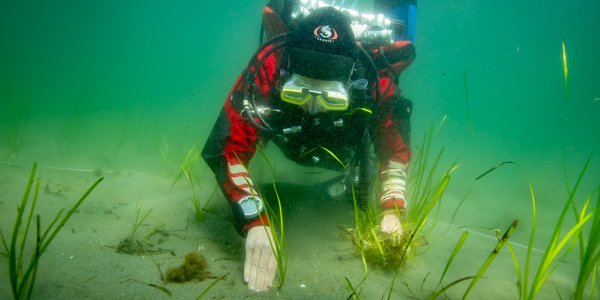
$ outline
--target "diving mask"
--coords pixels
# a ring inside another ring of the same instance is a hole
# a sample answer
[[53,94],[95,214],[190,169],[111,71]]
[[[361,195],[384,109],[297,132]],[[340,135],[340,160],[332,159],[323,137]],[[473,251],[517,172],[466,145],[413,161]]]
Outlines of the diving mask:
[[292,74],[289,80],[284,83],[281,90],[280,96],[283,101],[291,104],[300,106],[310,114],[315,114],[320,112],[333,111],[342,111],[347,109],[349,105],[349,100],[348,93],[343,82],[337,81],[318,80],[296,74]]

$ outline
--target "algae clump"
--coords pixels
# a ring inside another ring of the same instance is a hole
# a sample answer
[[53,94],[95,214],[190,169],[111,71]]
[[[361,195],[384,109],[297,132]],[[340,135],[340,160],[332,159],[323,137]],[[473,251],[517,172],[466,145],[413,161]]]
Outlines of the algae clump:
[[207,263],[205,258],[200,254],[196,252],[191,252],[185,255],[183,264],[178,267],[172,268],[168,270],[165,279],[166,282],[176,282],[180,283],[195,280],[201,281],[207,278],[212,278],[214,277],[211,273],[206,271]]

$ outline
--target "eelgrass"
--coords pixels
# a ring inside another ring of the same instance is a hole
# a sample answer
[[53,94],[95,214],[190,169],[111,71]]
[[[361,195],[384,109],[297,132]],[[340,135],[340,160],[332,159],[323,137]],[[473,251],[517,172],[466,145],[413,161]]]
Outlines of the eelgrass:
[[[348,231],[353,235],[353,243],[359,250],[366,274],[369,274],[367,261],[378,266],[398,271],[400,267],[404,266],[406,258],[411,257],[417,245],[418,236],[431,212],[441,198],[450,180],[450,176],[459,166],[455,164],[445,172],[440,180],[435,180],[443,153],[443,148],[438,154],[433,163],[429,162],[433,136],[438,133],[447,118],[444,117],[434,135],[431,129],[427,132],[420,148],[420,155],[411,170],[408,193],[410,200],[410,208],[407,220],[403,225],[405,234],[401,235],[384,233],[379,228],[379,215],[372,206],[372,201],[369,201],[366,212],[361,212],[358,206],[354,185],[351,186],[356,228]],[[343,162],[331,151],[324,147],[318,147],[333,157],[347,173],[348,170]],[[397,211],[399,219],[404,219],[404,211]],[[317,150],[313,149],[306,153]]]
[[200,300],[204,298],[209,291],[213,289],[218,282],[225,279],[229,274],[230,273],[227,273],[215,279],[208,287],[204,289],[200,295],[196,298],[196,300]]
[[141,205],[139,201],[136,207],[136,211],[135,218],[131,225],[131,229],[129,235],[121,240],[116,248],[118,253],[134,255],[147,255],[152,253],[156,253],[156,250],[149,250],[145,242],[149,237],[158,232],[158,229],[154,229],[151,233],[140,239],[136,238],[136,234],[139,229],[145,220],[153,210],[152,208],[148,210],[142,214]]
[[[407,195],[409,195],[410,203],[407,220],[403,225],[404,233],[399,235],[384,233],[379,228],[379,215],[375,211],[370,200],[365,212],[359,211],[353,184],[352,191],[356,227],[352,232],[354,245],[359,249],[365,270],[365,276],[369,275],[367,261],[378,266],[391,269],[395,271],[393,279],[388,290],[388,299],[391,298],[394,285],[401,268],[405,265],[407,258],[412,257],[423,229],[428,217],[443,195],[446,188],[450,181],[452,173],[459,167],[454,163],[438,180],[435,179],[443,154],[443,148],[432,163],[429,161],[433,137],[440,129],[446,119],[444,118],[434,135],[430,129],[426,134],[419,150],[419,157],[412,166]],[[345,165],[330,150],[320,147],[335,158],[347,172]],[[404,216],[404,211],[395,210],[401,220]]]
[[[435,299],[446,292],[447,290],[464,281],[472,280],[463,295],[462,299],[466,299],[470,292],[482,277],[496,257],[501,249],[505,244],[510,247],[508,240],[520,222],[516,219],[503,234],[499,235],[499,239],[493,249],[475,275],[462,277],[446,285],[442,285],[443,280],[447,271],[462,247],[468,236],[468,232],[465,230],[457,242],[445,266],[444,270],[438,283],[438,287],[443,286],[430,295],[427,299]],[[514,253],[511,247],[511,253]]]
[[444,286],[443,281],[447,272],[452,264],[452,263],[460,251],[465,242],[469,235],[469,231],[464,231],[463,233],[457,242],[446,263],[437,285],[439,289],[428,297],[430,299],[435,299],[445,292],[446,290],[463,281],[468,279],[475,278],[473,276],[469,277],[465,277],[454,281]]
[[[421,232],[425,224],[429,214],[436,205],[441,198],[445,191],[445,190],[451,179],[450,175],[456,168],[455,166],[447,171],[437,185],[436,184],[437,188],[434,194],[430,195],[432,197],[427,199],[428,205],[423,208],[421,216],[417,220],[414,224],[414,228],[409,232],[409,236],[407,241],[400,255],[400,260],[404,260],[410,252],[411,246]],[[388,295],[387,299],[391,299],[392,292],[398,275],[400,273],[400,269],[397,269],[388,290]]]
[[[584,299],[586,288],[589,288],[589,296],[592,300],[600,286],[597,280],[598,276],[598,267],[600,260],[600,185],[585,200],[581,210],[578,209],[574,201],[572,200],[572,210],[574,214],[575,220],[578,224],[588,213],[588,209],[595,195],[596,196],[595,207],[592,208],[592,214],[591,225],[587,237],[584,236],[583,230],[578,231],[576,240],[579,246],[579,258],[580,266],[574,294],[574,299]],[[567,181],[567,187],[569,198],[574,199],[584,172],[586,171],[595,149],[594,149],[588,160],[584,166],[583,170],[572,191]],[[564,45],[563,43],[563,54],[564,56]],[[562,57],[566,60],[566,56]]]
[[[598,268],[600,260],[600,192],[597,188],[595,192],[596,196],[596,205],[593,212],[593,217],[591,221],[591,227],[587,239],[587,243],[585,245],[581,230],[580,233],[580,248],[582,252],[580,254],[580,267],[575,290],[574,297],[576,299],[584,299],[586,288],[590,288],[589,295],[591,299],[595,298],[596,293],[600,293],[597,289],[600,289],[597,279],[598,277]],[[585,205],[580,214],[576,214],[576,216],[581,216],[585,214]],[[586,202],[589,202],[589,197]],[[590,198],[594,196],[591,194]]]
[[[359,252],[365,273],[367,277],[369,273],[368,262],[376,266],[394,270],[404,264],[405,253],[400,255],[406,248],[408,237],[407,235],[390,234],[382,231],[379,227],[379,219],[380,215],[373,206],[371,199],[369,199],[365,211],[360,211],[355,189],[354,182],[351,182],[351,191],[352,201],[355,223],[355,227],[345,231],[350,235],[354,245]],[[320,149],[324,151],[340,164],[345,173],[349,175],[349,170],[336,154],[323,146],[310,150],[307,153]],[[402,219],[403,212],[396,210],[399,218]]]
[[[379,228],[380,213],[376,213],[372,205],[368,205],[367,211],[361,212],[355,215],[355,228],[345,230],[350,236],[355,247],[359,251],[365,269],[365,273],[368,274],[368,268],[367,263],[376,267],[388,270],[395,270],[406,265],[406,257],[412,257],[412,254],[400,255],[404,252],[410,235],[384,232]],[[412,232],[412,224],[405,224],[402,229],[406,232]],[[403,214],[399,209],[395,212],[401,220]],[[413,242],[412,249],[416,246]],[[415,253],[409,250],[410,253]]]
[[138,202],[135,219],[133,223],[132,222],[132,227],[130,233],[130,238],[134,239],[135,234],[144,221],[152,211],[152,208],[148,210],[142,215],[141,212],[141,204]]
[[279,277],[279,283],[278,288],[281,289],[285,283],[288,263],[288,254],[287,241],[285,233],[283,209],[280,197],[277,188],[275,180],[275,171],[270,161],[261,149],[259,152],[269,167],[272,174],[272,183],[273,189],[277,202],[277,210],[272,209],[268,202],[264,201],[265,210],[268,223],[268,229],[272,238],[269,240],[270,246],[274,254],[276,259]]
[[198,193],[198,188],[200,184],[200,153],[197,147],[193,146],[188,152],[185,158],[180,165],[181,170],[177,178],[174,183],[175,183],[183,176],[186,178],[191,188],[192,196],[191,201],[194,208],[194,214],[196,222],[199,222],[203,220],[205,216],[205,209],[206,205],[208,205],[210,198],[202,205]]
[[[530,274],[531,255],[536,231],[537,219],[537,208],[535,194],[532,184],[529,185],[532,204],[532,228],[530,237],[527,247],[526,259],[524,269],[522,269],[516,254],[508,240],[519,223],[516,219],[500,239],[475,276],[467,276],[454,281],[440,289],[430,296],[430,299],[435,299],[451,287],[461,282],[472,279],[464,294],[463,299],[467,297],[472,289],[483,275],[504,245],[508,247],[516,269],[519,299],[534,299],[539,291],[556,267],[554,263],[558,256],[566,247],[571,240],[578,236],[580,243],[580,254],[582,258],[580,264],[580,272],[574,297],[583,300],[585,287],[590,283],[592,290],[589,294],[594,295],[594,288],[600,287],[600,282],[597,281],[598,269],[598,263],[600,259],[600,217],[596,214],[600,203],[600,193],[598,189],[584,201],[582,209],[578,211],[574,202],[574,197],[589,164],[591,157],[586,163],[578,178],[572,191],[569,191],[569,197],[559,217],[549,243],[535,273]],[[575,224],[567,228],[564,236],[560,239],[560,234],[564,229],[563,222],[569,207],[573,207],[576,219]],[[466,231],[455,247],[442,274],[441,283],[448,267],[466,237]],[[583,226],[594,216],[587,245],[585,245],[582,233]],[[593,195],[597,195],[596,208],[594,212],[588,213],[587,211]],[[530,283],[530,275],[533,275],[533,279]],[[591,283],[587,282],[591,275]]]
[[[416,247],[426,234],[423,230],[428,218],[433,210],[441,199],[451,179],[451,174],[459,167],[456,163],[451,165],[448,169],[439,176],[439,170],[443,155],[444,149],[440,149],[432,162],[431,160],[433,141],[434,136],[439,132],[446,120],[446,115],[440,123],[435,132],[431,129],[427,130],[420,145],[417,148],[418,153],[417,158],[411,165],[411,170],[409,174],[408,181],[407,195],[409,206],[404,227],[406,232],[403,242],[403,248],[395,254],[398,261],[404,261],[406,258],[414,256],[416,252]],[[395,265],[397,273],[399,267],[403,264]]]
[[[357,199],[355,186],[353,181],[351,181],[351,192],[353,209],[355,221],[355,228],[347,230],[351,235],[353,242],[360,252],[361,259],[365,273],[365,276],[368,276],[369,272],[367,261],[369,256],[376,259],[381,258],[385,265],[386,256],[379,240],[380,235],[383,234],[380,230],[376,230],[377,226],[376,218],[374,218],[370,200],[367,204],[367,213],[361,213]],[[336,161],[347,176],[349,176],[350,172],[342,160],[332,151],[325,147],[322,146],[312,149],[304,153],[303,155],[307,155],[317,150],[323,150]]]
[[[92,184],[88,189],[72,207],[62,216],[64,209],[60,210],[53,219],[47,228],[42,233],[41,226],[41,216],[35,212],[40,184],[40,178],[36,180],[32,198],[30,199],[31,193],[35,178],[37,168],[37,164],[34,163],[21,201],[17,208],[17,214],[11,236],[10,245],[2,242],[9,257],[8,272],[11,285],[11,290],[15,299],[30,299],[35,282],[40,259],[52,241],[83,202],[103,179],[102,177]],[[26,261],[25,254],[27,246],[28,234],[35,214],[35,246],[28,261]],[[25,216],[25,211],[29,203],[29,212]]]
[[[556,268],[555,262],[561,252],[565,249],[569,242],[580,234],[583,227],[592,217],[595,213],[586,211],[592,197],[588,197],[583,206],[584,207],[578,216],[574,225],[564,228],[564,221],[570,207],[574,206],[574,197],[585,174],[589,164],[591,156],[585,164],[576,181],[574,188],[569,193],[568,198],[556,222],[550,239],[536,270],[532,272],[531,267],[533,244],[535,239],[537,220],[537,208],[535,192],[532,184],[529,184],[530,195],[532,206],[532,223],[531,232],[527,246],[524,269],[522,269],[518,259],[513,249],[509,246],[518,277],[517,283],[519,295],[519,299],[534,299],[551,274]],[[588,264],[594,264],[593,256],[590,259],[582,262],[583,269],[581,276],[581,288],[586,287],[585,274]],[[598,241],[593,239],[590,249],[597,247],[593,245]],[[560,236],[562,231],[567,231],[562,237]],[[583,293],[583,290],[576,290],[576,293]]]
[[445,265],[444,269],[438,283],[438,287],[442,286],[443,280],[452,263],[460,251],[460,250],[464,244],[469,235],[469,231],[464,231],[459,239],[455,245],[455,246]]
[[[361,223],[361,219],[360,212],[355,190],[354,183],[352,183],[351,187],[351,191],[353,203],[353,207],[355,222],[356,225],[355,245],[358,245],[358,248],[361,255],[361,259],[365,273],[367,276],[369,273],[367,262],[367,252],[364,246],[365,236],[362,224],[366,224],[368,227],[372,228],[373,222]],[[375,240],[377,241],[377,237]]]
[[[462,299],[466,299],[468,295],[473,288],[483,276],[502,248],[506,244],[510,249],[510,245],[508,241],[510,237],[518,225],[520,220],[514,220],[503,235],[501,231],[497,230],[498,236],[498,241],[476,274],[472,276],[467,276],[457,279],[446,285],[441,286],[447,271],[462,247],[468,236],[468,231],[463,232],[463,233],[457,242],[445,266],[444,270],[438,283],[438,287],[443,286],[430,295],[427,299],[435,299],[446,292],[447,290],[460,283],[468,280],[472,280],[463,295]],[[514,252],[511,247],[511,253],[514,257]]]
[[[451,180],[452,174],[459,168],[458,164],[454,163],[436,179],[439,173],[439,168],[444,151],[443,147],[437,154],[432,163],[430,159],[432,148],[433,138],[439,131],[447,118],[444,117],[434,134],[430,128],[426,133],[420,146],[417,148],[418,152],[417,158],[411,165],[411,172],[409,173],[407,193],[409,201],[409,206],[406,223],[413,225],[405,226],[409,228],[408,234],[408,238],[402,251],[399,255],[401,260],[410,257],[411,251],[417,251],[414,249],[415,241],[419,241],[419,236],[425,236],[424,227],[432,211],[437,205],[442,198],[447,187]],[[391,299],[392,292],[401,268],[396,269],[396,270],[387,292],[388,294],[387,299]]]
[[276,259],[279,277],[279,283],[278,288],[281,289],[285,283],[288,263],[288,251],[283,218],[283,213],[281,201],[274,179],[272,180],[273,188],[277,201],[278,211],[273,210],[269,204],[265,201],[264,209],[268,224],[265,228],[265,230],[269,230],[270,235],[269,243]]
[[[430,158],[433,136],[430,129],[425,134],[422,145],[418,148],[419,152],[418,158],[412,166],[411,172],[409,176],[408,188],[407,192],[410,203],[410,208],[408,211],[407,222],[414,224],[414,228],[410,233],[410,237],[408,242],[407,249],[410,244],[422,230],[430,214],[439,201],[442,197],[451,179],[452,174],[460,165],[454,164],[445,171],[439,179],[434,179],[438,172],[444,149],[440,150],[431,164],[429,160]],[[406,253],[408,249],[404,251]]]
[[[366,212],[360,212],[355,194],[354,185],[352,185],[352,194],[356,227],[352,231],[354,244],[359,250],[365,271],[365,278],[369,274],[367,262],[395,271],[393,279],[388,290],[388,299],[390,299],[396,280],[401,268],[406,265],[406,259],[413,256],[428,217],[443,195],[446,188],[450,181],[452,173],[459,167],[455,163],[437,180],[435,179],[443,154],[443,148],[437,155],[432,164],[429,160],[431,151],[433,136],[438,133],[446,118],[442,120],[434,135],[430,129],[426,134],[421,145],[418,158],[412,166],[407,194],[409,195],[410,203],[407,220],[403,225],[404,232],[402,235],[383,233],[379,227],[379,215],[375,211],[370,200]],[[346,167],[335,154],[323,147],[319,147],[332,156],[347,171]],[[404,211],[395,210],[401,220],[404,216]],[[352,287],[347,278],[348,287]],[[358,296],[351,288],[354,296]]]
[[488,257],[480,268],[467,288],[464,294],[462,299],[466,299],[469,293],[483,275],[487,270],[498,254],[501,249],[508,241],[508,240],[518,225],[520,220],[516,220],[512,222],[512,223],[503,235],[498,241],[496,245]]
[[[279,282],[278,289],[281,289],[285,283],[288,263],[288,255],[287,240],[285,234],[284,220],[282,203],[275,183],[274,170],[269,160],[261,149],[258,151],[264,159],[272,173],[272,184],[277,203],[277,210],[272,209],[268,202],[263,200],[265,213],[268,224],[262,224],[270,237],[269,242],[272,251],[276,259],[279,277]],[[234,153],[237,159],[246,171],[248,176],[252,177],[250,172],[246,166],[242,162],[238,156]],[[263,198],[260,191],[256,185],[258,195],[251,194],[254,198],[256,196]],[[247,184],[250,186],[254,186],[248,179]],[[258,210],[258,204],[256,204]]]
[[568,90],[568,71],[567,56],[566,49],[564,41],[562,41],[562,63],[563,67],[564,85],[564,96],[565,102],[567,102],[569,97]]
[[349,278],[345,276],[344,278],[346,282],[346,289],[347,289],[352,293],[345,299],[351,299],[360,300],[360,295],[362,292],[363,287],[362,286],[366,281],[366,280],[370,273],[366,273],[363,277],[362,279],[357,285],[353,285]]
[[[420,222],[424,223],[439,199],[434,196],[438,194],[441,198],[450,179],[450,175],[460,166],[456,163],[452,164],[446,171],[442,173],[443,175],[437,179],[441,162],[444,154],[444,148],[440,149],[431,162],[432,155],[433,139],[439,130],[439,127],[434,134],[431,129],[426,131],[423,140],[417,150],[416,160],[411,163],[411,168],[408,179],[408,184],[407,193],[409,200],[410,209],[408,210],[407,221],[411,223],[419,224]],[[445,121],[445,117],[440,125]]]

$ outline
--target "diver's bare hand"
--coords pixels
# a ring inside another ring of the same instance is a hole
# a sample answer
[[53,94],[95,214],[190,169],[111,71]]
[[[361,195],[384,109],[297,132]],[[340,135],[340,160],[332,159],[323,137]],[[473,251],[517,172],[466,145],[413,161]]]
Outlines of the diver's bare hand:
[[386,233],[402,235],[403,231],[402,225],[400,221],[400,218],[398,214],[395,210],[389,210],[383,212],[383,216],[380,225],[381,230]]
[[263,226],[256,226],[251,228],[248,232],[246,240],[245,249],[246,255],[244,267],[244,280],[248,285],[249,289],[257,291],[264,291],[271,287],[274,279],[277,263],[271,245],[270,241],[273,241],[269,227]]

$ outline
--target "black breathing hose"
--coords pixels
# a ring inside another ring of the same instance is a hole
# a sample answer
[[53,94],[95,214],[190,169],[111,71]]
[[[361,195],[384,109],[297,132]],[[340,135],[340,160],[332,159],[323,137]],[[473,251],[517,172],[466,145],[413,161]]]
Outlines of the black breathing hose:
[[[355,82],[361,80],[366,80],[371,83],[371,87],[353,87],[352,95],[354,100],[359,101],[358,104],[368,107],[372,112],[377,106],[380,99],[379,80],[376,68],[371,58],[363,48],[359,46],[360,54],[364,57],[356,59],[355,68]],[[370,162],[369,157],[371,140],[369,130],[369,115],[363,112],[363,116],[359,123],[362,131],[361,139],[357,150],[356,163],[357,171],[356,193],[358,206],[363,211],[367,209],[370,195],[370,181],[369,170]],[[371,74],[371,81],[368,81],[367,73],[370,68]],[[370,64],[365,65],[365,60]],[[372,98],[375,94],[374,102]]]
[[[242,102],[243,107],[240,113],[245,115],[248,120],[253,126],[261,131],[269,133],[274,133],[278,131],[272,128],[271,128],[258,110],[254,89],[255,87],[254,82],[259,69],[263,62],[268,57],[274,52],[279,50],[287,44],[286,38],[289,33],[284,33],[274,37],[257,50],[251,59],[250,62],[244,72],[243,79],[243,97]],[[253,117],[258,117],[263,125],[259,124]],[[266,51],[264,50],[268,47],[273,47]]]

